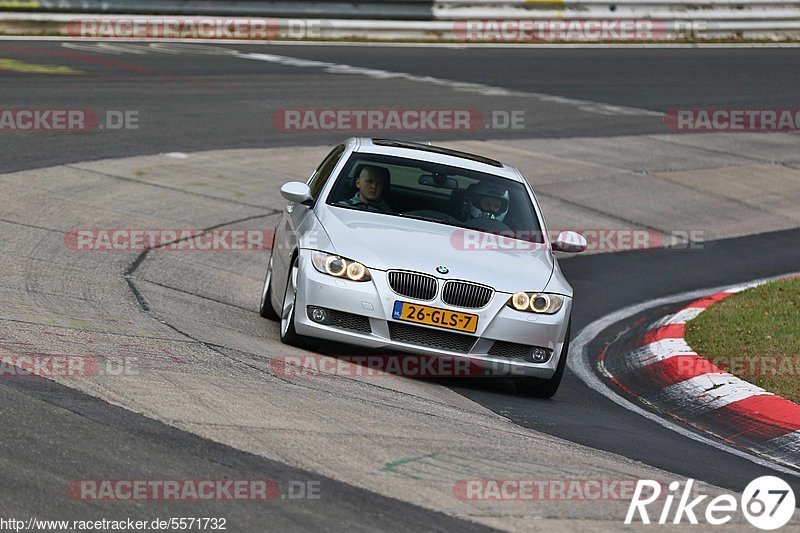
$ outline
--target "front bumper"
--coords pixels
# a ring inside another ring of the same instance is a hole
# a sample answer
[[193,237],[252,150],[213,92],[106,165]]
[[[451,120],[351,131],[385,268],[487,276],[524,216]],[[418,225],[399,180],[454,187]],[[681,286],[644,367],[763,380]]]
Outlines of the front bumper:
[[[320,273],[312,266],[310,250],[301,250],[299,257],[299,279],[295,311],[295,329],[300,335],[350,344],[381,352],[388,350],[478,361],[493,374],[547,378],[552,377],[561,359],[571,307],[571,298],[566,298],[562,307],[555,315],[543,315],[517,311],[505,305],[511,294],[495,292],[490,302],[479,310],[454,307],[443,302],[439,290],[435,299],[423,302],[396,294],[389,286],[386,272],[370,269],[372,280],[368,282],[353,282]],[[399,300],[448,310],[478,314],[478,328],[474,335],[392,319],[394,303]],[[321,324],[312,320],[307,313],[308,306],[318,307],[365,319],[351,321],[337,325]],[[546,362],[535,363],[520,357],[523,347],[538,347],[550,350],[552,354]]]

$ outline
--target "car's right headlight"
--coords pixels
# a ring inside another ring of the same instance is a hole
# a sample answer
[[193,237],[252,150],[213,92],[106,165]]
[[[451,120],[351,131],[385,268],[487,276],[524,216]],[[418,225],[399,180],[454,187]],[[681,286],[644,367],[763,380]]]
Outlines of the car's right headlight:
[[564,298],[558,295],[546,293],[534,293],[518,292],[513,294],[507,303],[507,305],[519,311],[530,312],[541,314],[555,314],[560,310],[564,302]]
[[331,276],[354,281],[362,282],[372,280],[369,271],[362,263],[333,254],[316,251],[312,251],[312,263],[316,269],[320,272]]

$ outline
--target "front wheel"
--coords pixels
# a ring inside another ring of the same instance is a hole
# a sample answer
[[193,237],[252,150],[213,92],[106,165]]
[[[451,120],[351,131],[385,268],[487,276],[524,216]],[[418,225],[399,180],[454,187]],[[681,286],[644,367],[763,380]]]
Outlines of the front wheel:
[[281,310],[280,333],[281,342],[293,346],[301,346],[303,338],[296,333],[294,322],[296,309],[295,310],[297,287],[299,273],[298,258],[295,257],[290,268]]
[[531,377],[521,377],[515,378],[515,389],[520,393],[539,398],[550,398],[555,395],[560,385],[565,369],[570,340],[570,325],[568,325],[562,350],[560,359],[555,372],[551,378],[547,379]]
[[262,291],[260,309],[260,316],[266,319],[277,321],[281,318],[275,311],[271,303],[272,297],[272,290],[271,286],[272,272],[273,258],[271,253],[268,264],[264,284]]

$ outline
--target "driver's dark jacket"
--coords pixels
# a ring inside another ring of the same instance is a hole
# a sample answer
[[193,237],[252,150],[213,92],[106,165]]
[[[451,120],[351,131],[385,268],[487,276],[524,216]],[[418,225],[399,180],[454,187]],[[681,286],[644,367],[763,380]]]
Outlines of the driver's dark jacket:
[[338,202],[339,205],[350,206],[360,209],[369,211],[394,213],[392,209],[384,199],[380,199],[377,203],[368,203],[363,201],[357,192],[352,198]]

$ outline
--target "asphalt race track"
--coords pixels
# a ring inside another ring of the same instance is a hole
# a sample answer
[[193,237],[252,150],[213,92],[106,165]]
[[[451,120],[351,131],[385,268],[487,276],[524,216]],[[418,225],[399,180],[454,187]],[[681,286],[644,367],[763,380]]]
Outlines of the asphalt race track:
[[[0,172],[76,161],[158,152],[167,146],[174,151],[334,143],[343,136],[337,132],[282,132],[268,126],[271,112],[284,108],[380,108],[390,91],[392,104],[409,107],[440,106],[449,109],[525,109],[528,121],[524,130],[492,130],[485,135],[473,134],[467,138],[561,137],[664,133],[660,113],[642,116],[583,111],[580,107],[523,96],[530,92],[661,112],[684,107],[792,107],[800,77],[796,49],[721,50],[713,49],[607,49],[551,50],[364,47],[269,46],[269,54],[391,71],[502,88],[522,95],[496,96],[437,90],[437,86],[406,85],[402,80],[384,81],[345,74],[327,75],[316,68],[299,68],[261,61],[232,61],[229,51],[264,52],[266,48],[249,45],[184,45],[182,53],[96,53],[97,43],[69,43],[70,49],[51,43],[0,41],[1,56],[30,62],[68,66],[84,74],[63,76],[3,72],[3,104],[11,107],[37,104],[66,105],[76,102],[97,110],[131,109],[139,111],[140,128],[106,139],[76,135],[15,133],[12,146],[4,143]],[[447,139],[447,133],[425,132],[415,138]],[[203,54],[191,52],[199,48],[216,51]]]
[[[103,49],[97,44],[2,40],[0,57],[26,63],[67,66],[73,73],[0,71],[2,108],[136,110],[138,130],[66,132],[0,132],[0,174],[97,160],[173,152],[331,145],[351,133],[339,131],[281,131],[270,124],[271,113],[284,108],[421,108],[525,110],[525,130],[501,129],[471,132],[413,132],[403,137],[433,141],[544,138],[607,137],[665,133],[662,114],[676,108],[794,108],[800,79],[800,57],[795,49],[583,49],[241,45],[126,45]],[[224,515],[242,531],[294,529],[411,530],[472,530],[485,526],[408,503],[220,443],[141,415],[147,410],[128,409],[44,378],[0,379],[0,463],[6,482],[0,485],[0,510],[31,517],[45,507],[61,518],[81,518],[89,509],[106,517],[131,515],[132,507],[65,500],[61,484],[42,491],[55,479],[78,479],[86,476],[87,464],[107,478],[123,478],[132,470],[152,477],[320,479],[329,498],[307,503],[279,501],[268,516],[249,503],[198,503],[205,516]],[[780,474],[798,492],[800,480],[680,435],[624,409],[589,388],[569,371],[554,400],[539,401],[515,394],[504,380],[440,381],[440,385],[524,427],[738,492],[754,477]],[[800,271],[800,228],[707,242],[698,250],[652,250],[589,255],[561,260],[561,267],[575,290],[572,337],[592,321],[630,305],[680,293]],[[229,220],[254,220],[267,227],[282,204],[276,190],[269,210],[249,204],[247,196],[225,213]],[[20,241],[27,230],[51,228],[20,220],[0,206],[1,242]],[[213,293],[205,284],[185,280],[176,299]],[[45,261],[41,271],[3,280],[0,284],[15,289],[49,272]],[[149,503],[146,515],[180,515],[181,504]],[[44,220],[55,220],[61,201],[43,194],[40,202]],[[13,340],[14,322],[0,317],[5,324],[0,340]],[[595,352],[615,332],[612,326],[589,346]],[[366,75],[348,73],[330,64],[374,69]],[[297,160],[299,175],[310,173],[317,160]],[[92,201],[92,188],[77,189],[75,202]],[[177,336],[194,317],[170,323]],[[229,284],[237,283],[236,263],[217,267],[230,270]],[[280,353],[275,331],[262,340]],[[226,317],[225,335],[237,335],[232,317]],[[384,78],[374,70],[405,74]],[[222,342],[212,347],[224,355],[228,347]],[[258,313],[245,305],[235,313]],[[269,54],[270,58],[242,57],[250,54]],[[151,259],[142,257],[128,272]],[[131,204],[146,200],[132,195]],[[97,272],[108,266],[98,261]]]

